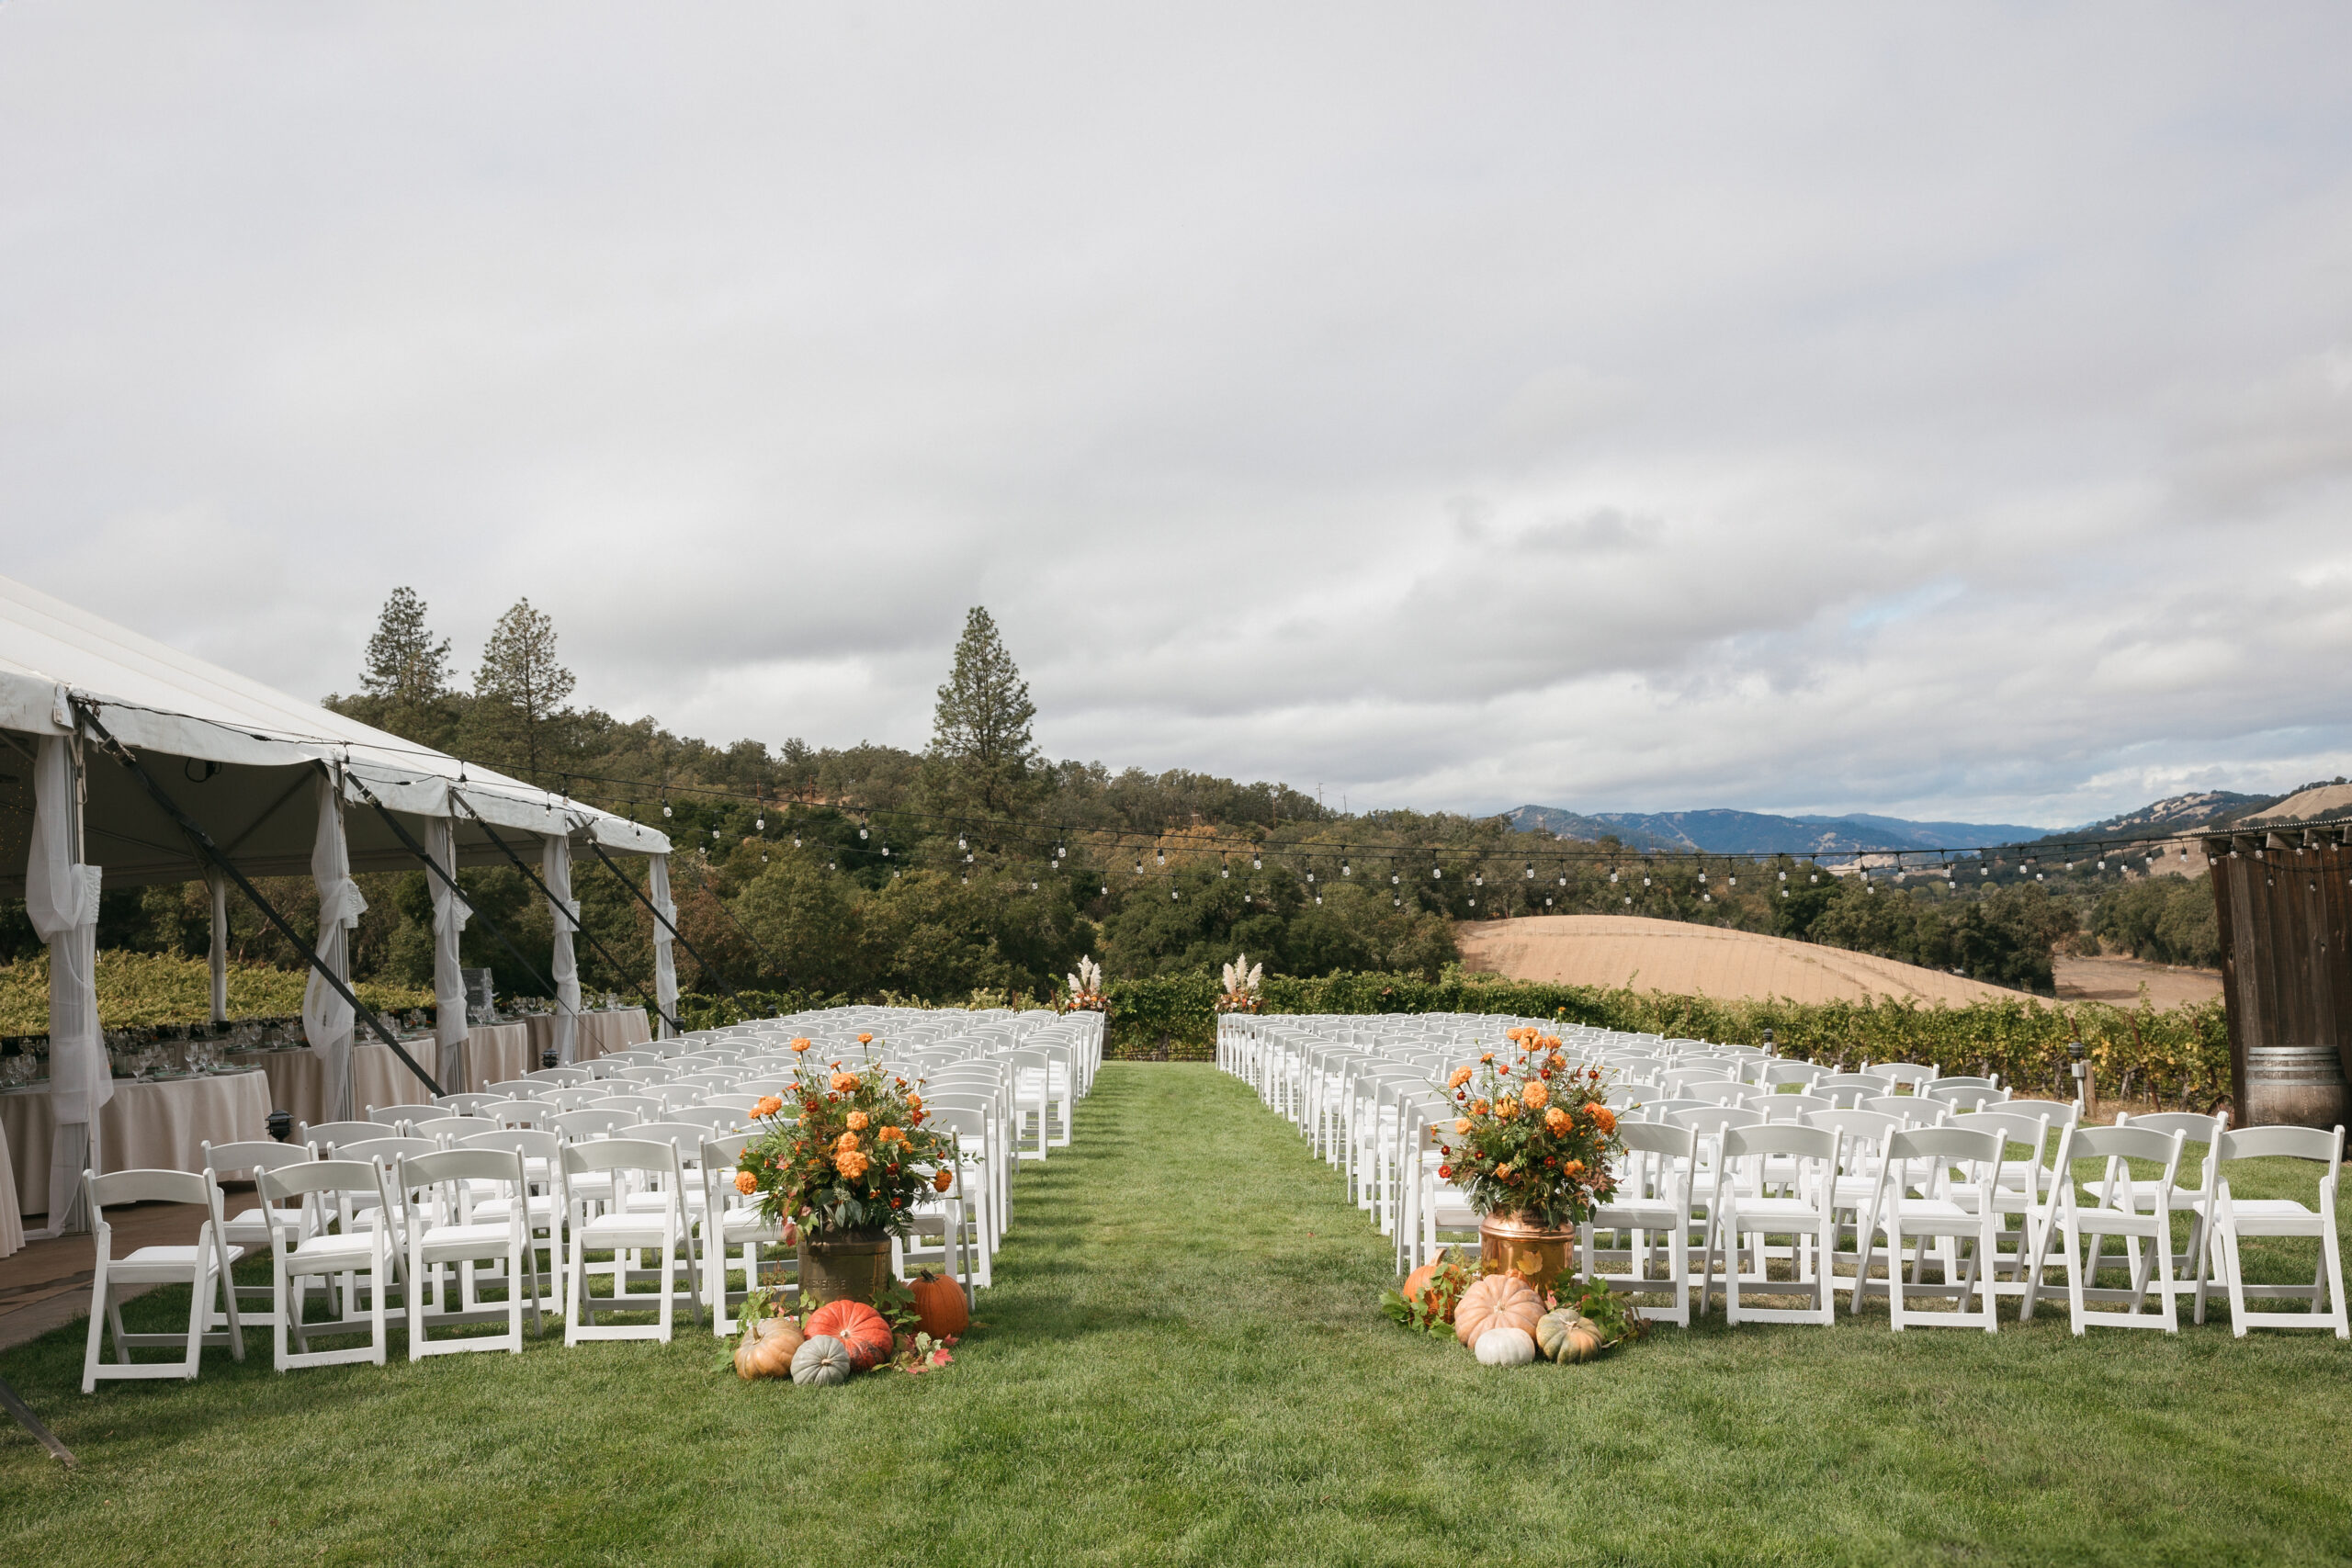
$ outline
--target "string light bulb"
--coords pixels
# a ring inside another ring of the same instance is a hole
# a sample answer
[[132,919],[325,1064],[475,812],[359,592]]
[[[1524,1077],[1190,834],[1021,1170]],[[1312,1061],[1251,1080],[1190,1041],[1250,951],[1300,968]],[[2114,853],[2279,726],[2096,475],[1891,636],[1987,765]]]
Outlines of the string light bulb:
[[868,839],[869,835],[869,831],[867,828],[862,825],[858,829],[858,833],[861,840]]

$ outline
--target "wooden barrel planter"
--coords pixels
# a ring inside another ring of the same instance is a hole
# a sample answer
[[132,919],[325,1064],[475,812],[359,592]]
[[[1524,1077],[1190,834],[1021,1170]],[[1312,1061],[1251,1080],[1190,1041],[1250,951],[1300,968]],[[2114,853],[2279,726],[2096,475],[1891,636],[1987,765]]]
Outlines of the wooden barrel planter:
[[2242,1113],[2243,1125],[2301,1125],[2329,1129],[2345,1122],[2346,1085],[2339,1053],[2334,1045],[2248,1046],[2245,1055],[2246,1101]]

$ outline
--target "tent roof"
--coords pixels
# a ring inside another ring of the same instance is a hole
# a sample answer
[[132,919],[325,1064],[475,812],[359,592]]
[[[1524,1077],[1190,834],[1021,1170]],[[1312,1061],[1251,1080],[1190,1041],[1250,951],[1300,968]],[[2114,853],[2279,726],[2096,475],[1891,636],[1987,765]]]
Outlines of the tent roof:
[[[106,728],[136,753],[159,752],[177,764],[147,769],[249,874],[306,873],[315,809],[301,784],[323,762],[344,768],[354,869],[413,868],[414,863],[358,793],[359,783],[394,812],[457,819],[460,863],[503,863],[503,856],[480,827],[449,804],[453,792],[530,861],[538,848],[505,833],[567,836],[632,853],[665,853],[671,842],[659,831],[365,725],[148,638],[12,580],[0,577],[0,729],[37,737],[71,731],[66,693],[94,700]],[[106,868],[109,886],[190,879],[201,871],[175,829],[122,771],[94,759],[89,769],[86,859]],[[20,883],[30,813],[29,766],[16,779],[0,773],[0,887]]]

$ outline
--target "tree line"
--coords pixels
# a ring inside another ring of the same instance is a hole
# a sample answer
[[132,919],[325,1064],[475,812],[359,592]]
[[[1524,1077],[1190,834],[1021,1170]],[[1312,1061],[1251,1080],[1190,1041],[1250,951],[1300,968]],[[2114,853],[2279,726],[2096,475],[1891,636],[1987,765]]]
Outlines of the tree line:
[[[920,752],[871,742],[838,749],[745,739],[723,747],[579,705],[551,617],[522,599],[497,620],[467,690],[419,595],[402,587],[389,598],[365,651],[357,692],[326,699],[336,712],[658,827],[671,836],[687,988],[957,1001],[976,993],[1048,996],[1080,953],[1093,953],[1119,977],[1194,974],[1246,951],[1277,975],[1400,974],[1433,979],[1457,960],[1455,922],[1534,913],[1615,913],[1697,921],[1844,946],[2032,991],[2050,991],[2052,948],[2109,946],[2173,962],[2198,962],[2211,947],[2211,898],[2203,883],[2157,876],[2104,889],[2087,876],[2046,883],[2020,875],[1871,884],[1791,858],[1683,860],[1514,831],[1506,818],[1396,811],[1344,815],[1284,784],[1046,759],[1034,742],[1035,705],[1015,661],[986,609],[972,609],[936,699],[931,743]],[[582,911],[582,980],[591,993],[650,987],[652,922],[631,892],[593,859],[574,868]],[[430,982],[432,908],[424,873],[363,874],[369,908],[353,940],[355,974],[410,985]],[[544,904],[511,868],[459,874],[484,916],[467,929],[463,953],[511,995],[546,989],[486,929],[502,925],[526,953],[544,953],[553,933]],[[200,955],[208,939],[206,894],[198,885],[108,892],[100,916],[102,946]],[[232,900],[232,955],[288,967],[300,959],[240,900]],[[301,877],[265,887],[305,935],[314,897]],[[38,947],[19,908],[0,946],[19,953]]]

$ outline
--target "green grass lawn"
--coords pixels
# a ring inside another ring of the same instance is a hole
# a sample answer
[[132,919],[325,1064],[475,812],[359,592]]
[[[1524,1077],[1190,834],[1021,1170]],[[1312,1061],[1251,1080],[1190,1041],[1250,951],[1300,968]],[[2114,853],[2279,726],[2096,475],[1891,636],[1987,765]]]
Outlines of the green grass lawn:
[[[2324,1336],[2230,1337],[2223,1314],[2177,1337],[2113,1329],[2075,1341],[2060,1311],[1999,1332],[1888,1331],[1883,1305],[1831,1327],[1669,1328],[1589,1367],[1483,1370],[1460,1348],[1409,1335],[1377,1314],[1391,1253],[1288,1127],[1210,1066],[1108,1064],[1079,1116],[1077,1145],[1018,1177],[1015,1225],[956,1365],[927,1378],[875,1373],[831,1391],[737,1381],[707,1332],[670,1346],[534,1344],[527,1352],[274,1374],[259,1331],[242,1368],[209,1351],[201,1381],[79,1388],[78,1329],[0,1356],[6,1375],[82,1459],[72,1473],[0,1429],[0,1562],[1034,1563],[2341,1562],[2352,1557],[2352,1348]],[[185,1293],[159,1292],[133,1317],[185,1320]]]

